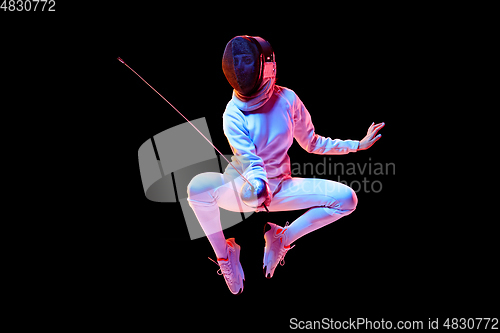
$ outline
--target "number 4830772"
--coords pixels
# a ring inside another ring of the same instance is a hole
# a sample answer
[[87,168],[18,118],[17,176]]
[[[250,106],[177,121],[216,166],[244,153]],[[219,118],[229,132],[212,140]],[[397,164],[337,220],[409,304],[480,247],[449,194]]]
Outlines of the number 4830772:
[[2,4],[0,8],[5,11],[55,11],[55,0],[3,0]]

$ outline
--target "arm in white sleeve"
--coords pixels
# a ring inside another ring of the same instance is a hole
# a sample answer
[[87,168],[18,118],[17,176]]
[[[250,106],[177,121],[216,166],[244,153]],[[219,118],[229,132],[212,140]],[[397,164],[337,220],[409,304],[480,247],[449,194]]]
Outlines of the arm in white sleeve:
[[237,114],[229,114],[225,113],[223,117],[223,130],[231,146],[234,156],[242,167],[244,177],[251,181],[256,178],[258,178],[268,183],[267,174],[264,167],[264,162],[256,153],[256,149],[254,144],[250,138],[248,130],[245,125],[244,117]]
[[356,140],[348,140],[332,139],[329,137],[324,137],[317,134],[315,132],[314,126],[311,120],[311,117],[304,105],[296,94],[292,108],[294,112],[294,136],[296,140],[303,149],[310,153],[325,155],[339,155],[346,154],[350,152],[356,152],[360,142]]

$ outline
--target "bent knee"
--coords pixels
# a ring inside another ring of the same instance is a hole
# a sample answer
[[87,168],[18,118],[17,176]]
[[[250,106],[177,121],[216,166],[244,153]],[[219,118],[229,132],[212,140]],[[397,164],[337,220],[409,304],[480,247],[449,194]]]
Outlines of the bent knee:
[[192,196],[204,193],[208,191],[213,190],[222,184],[221,175],[222,174],[210,172],[205,172],[207,173],[202,173],[195,176],[189,183],[187,187],[187,191],[188,197],[192,197]]
[[343,210],[347,210],[354,211],[356,208],[358,201],[358,199],[355,191],[351,188],[347,186],[346,187],[341,196],[338,200],[337,207]]
[[350,195],[348,201],[348,207],[349,205],[351,210],[357,209],[356,208],[358,202],[358,199],[355,191],[351,188],[350,191]]

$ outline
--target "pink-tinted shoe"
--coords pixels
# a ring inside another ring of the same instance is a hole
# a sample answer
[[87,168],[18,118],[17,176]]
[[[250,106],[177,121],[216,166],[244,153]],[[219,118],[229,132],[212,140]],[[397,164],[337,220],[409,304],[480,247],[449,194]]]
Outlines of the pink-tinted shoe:
[[240,251],[241,247],[237,244],[235,242],[234,238],[230,238],[226,240],[227,244],[227,258],[218,258],[217,262],[210,258],[209,259],[216,263],[220,268],[217,273],[224,276],[227,285],[230,290],[232,294],[239,294],[243,291],[245,278],[243,270],[239,259],[240,255]]
[[275,224],[267,222],[264,228],[264,235],[265,243],[263,263],[263,268],[264,274],[268,279],[272,277],[276,268],[278,264],[284,265],[284,258],[286,254],[289,250],[295,246],[290,246],[287,241],[287,236],[286,231],[288,227],[288,221],[285,226],[286,227],[281,227]]

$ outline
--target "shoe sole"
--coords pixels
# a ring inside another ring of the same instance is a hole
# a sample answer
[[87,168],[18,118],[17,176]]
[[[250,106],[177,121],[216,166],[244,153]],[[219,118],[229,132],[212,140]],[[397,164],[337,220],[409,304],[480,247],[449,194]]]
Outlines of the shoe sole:
[[[264,240],[265,238],[265,234],[273,228],[266,222],[265,226],[264,227],[263,233],[264,235]],[[271,279],[271,273],[266,273],[267,266],[264,266],[263,271],[264,275],[267,279]]]
[[241,294],[244,288],[245,281],[244,278],[242,283],[243,283],[242,289],[241,287],[238,292],[239,293],[237,293],[233,295],[237,295]]
[[[241,246],[240,246],[234,242],[237,260],[238,260],[239,264],[240,276],[241,274],[242,280],[242,286],[237,293],[233,294],[235,295],[238,295],[242,293],[244,288],[245,281],[245,277],[240,260],[240,256]],[[233,240],[234,241],[234,237]]]

